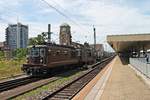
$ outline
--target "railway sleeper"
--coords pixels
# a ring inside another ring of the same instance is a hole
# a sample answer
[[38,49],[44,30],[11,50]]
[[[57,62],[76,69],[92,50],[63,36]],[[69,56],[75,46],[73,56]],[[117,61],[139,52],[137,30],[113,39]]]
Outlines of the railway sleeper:
[[[69,87],[79,87],[79,84],[75,84],[73,84]],[[80,84],[81,86],[83,83]]]
[[55,95],[51,98],[60,98],[60,100],[63,99],[68,99],[68,96],[66,95]]
[[58,98],[51,98],[48,100],[68,100],[68,97],[67,99],[65,98],[60,98],[62,99]]
[[61,93],[65,94],[70,93],[68,94],[73,94],[75,92],[73,91],[61,91]]
[[67,88],[62,91],[71,92],[75,92],[77,91]]
[[65,93],[61,92],[55,95],[62,95],[71,96],[73,95],[69,93]]
[[16,82],[8,84],[7,86],[5,85],[1,87],[0,88],[0,92],[14,88],[15,88],[22,85],[26,84],[33,81],[37,81],[34,79],[35,80],[31,80],[27,79],[29,80],[23,80],[20,82],[18,81],[15,83]]

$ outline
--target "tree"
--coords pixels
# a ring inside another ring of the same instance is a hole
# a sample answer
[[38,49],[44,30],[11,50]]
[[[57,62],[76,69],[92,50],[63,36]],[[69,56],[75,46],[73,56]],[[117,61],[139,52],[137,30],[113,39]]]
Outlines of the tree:
[[25,48],[19,48],[13,51],[13,57],[14,57],[19,60],[20,60],[26,57],[27,53],[27,49]]
[[29,41],[29,45],[38,45],[43,43],[46,42],[47,38],[47,33],[44,32],[38,35],[37,36],[37,37],[30,38]]
[[29,44],[27,45],[36,45],[37,43],[36,42],[36,38],[34,37],[35,38],[30,38],[29,40]]

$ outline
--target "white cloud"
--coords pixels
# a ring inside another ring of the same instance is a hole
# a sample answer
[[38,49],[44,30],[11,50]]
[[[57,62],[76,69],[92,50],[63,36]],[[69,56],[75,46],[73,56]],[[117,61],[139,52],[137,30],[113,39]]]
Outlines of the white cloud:
[[[128,0],[97,0],[45,0],[48,2],[52,5],[57,8],[68,16],[73,20],[80,24],[79,26],[78,26],[71,22],[67,19],[62,16],[58,17],[58,14],[55,10],[48,7],[45,3],[41,1],[33,0],[32,4],[30,5],[37,6],[34,8],[38,9],[34,12],[30,12],[28,13],[30,14],[34,13],[33,14],[35,18],[35,15],[38,21],[35,22],[31,20],[33,19],[32,17],[29,21],[27,18],[29,16],[28,14],[24,14],[24,11],[20,12],[17,12],[18,16],[20,16],[21,22],[29,25],[30,33],[29,37],[30,36],[34,36],[38,33],[42,31],[47,31],[47,25],[50,21],[52,25],[52,31],[55,33],[59,34],[59,25],[64,22],[70,23],[71,27],[74,41],[79,41],[82,43],[85,41],[90,41],[88,42],[93,43],[93,34],[92,25],[96,25],[95,26],[97,30],[97,42],[101,43],[106,41],[106,35],[111,34],[116,34],[137,33],[145,33],[150,32],[150,15],[149,11],[150,7],[149,8],[150,1],[139,1],[142,3],[135,2]],[[21,3],[21,6],[20,6],[20,2],[24,1],[25,2],[30,2],[30,0],[14,0],[12,5],[11,0],[9,0],[4,1],[0,0],[0,5],[2,4],[3,5],[7,3],[11,6],[7,6],[10,10],[12,6],[16,8],[11,9],[14,10],[18,7],[24,7],[24,3]],[[8,15],[13,17],[12,18],[6,17],[7,19],[11,20],[15,19],[16,15],[11,13]],[[0,8],[0,13],[7,13],[2,11],[2,8]],[[41,18],[42,18],[48,21],[46,22],[39,19]],[[52,16],[51,14],[55,14],[57,15],[56,19],[55,15],[53,15],[54,17],[50,17]],[[54,18],[57,22],[51,22]],[[53,37],[58,39],[58,35]],[[51,16],[49,17],[44,17],[46,16]]]
[[[92,20],[90,23],[90,24],[94,24],[102,26],[97,28],[97,29],[99,33],[103,33],[98,35],[103,37],[103,35],[112,34],[130,33],[136,33],[149,32],[150,30],[148,27],[150,26],[150,16],[146,16],[142,14],[139,10],[140,9],[130,7],[130,9],[128,6],[124,6],[116,4],[112,4],[105,2],[107,3],[102,3],[98,1],[97,1],[86,4],[80,7],[80,12],[78,13],[86,17],[87,17]],[[103,39],[102,37],[101,39]],[[105,33],[107,34],[104,34]]]

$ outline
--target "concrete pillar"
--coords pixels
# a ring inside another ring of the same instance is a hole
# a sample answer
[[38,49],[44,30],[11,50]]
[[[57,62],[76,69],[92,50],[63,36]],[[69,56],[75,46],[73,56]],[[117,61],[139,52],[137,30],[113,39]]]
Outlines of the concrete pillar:
[[140,56],[140,50],[137,51],[138,57],[139,59]]

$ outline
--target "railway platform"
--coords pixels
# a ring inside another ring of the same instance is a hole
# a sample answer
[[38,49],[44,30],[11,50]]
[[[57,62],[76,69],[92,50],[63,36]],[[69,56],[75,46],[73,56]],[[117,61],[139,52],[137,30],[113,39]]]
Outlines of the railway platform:
[[85,88],[84,88],[72,99],[75,100],[150,100],[150,89],[149,85],[145,83],[145,82],[140,76],[135,73],[137,72],[133,70],[130,65],[129,65],[122,59],[117,56],[98,74]]

